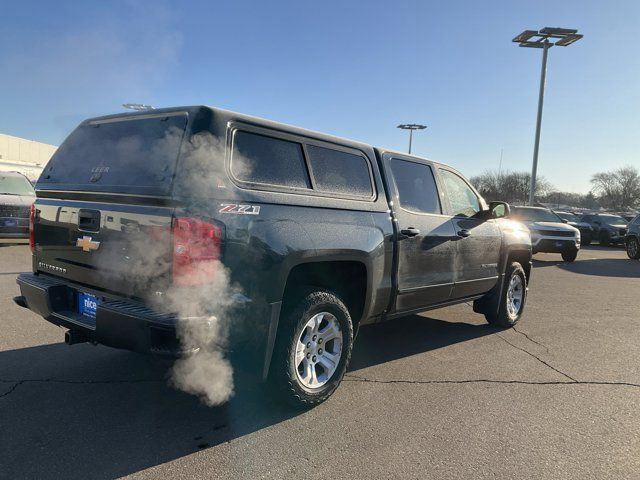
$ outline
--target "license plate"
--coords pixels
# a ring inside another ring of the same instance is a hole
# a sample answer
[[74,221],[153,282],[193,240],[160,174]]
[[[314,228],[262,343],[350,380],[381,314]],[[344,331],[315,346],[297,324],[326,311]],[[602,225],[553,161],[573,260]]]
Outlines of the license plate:
[[5,227],[17,227],[18,223],[17,219],[4,219],[2,222]]
[[82,292],[78,292],[78,310],[80,314],[88,316],[94,318],[96,317],[97,306],[100,304],[100,300],[96,296]]

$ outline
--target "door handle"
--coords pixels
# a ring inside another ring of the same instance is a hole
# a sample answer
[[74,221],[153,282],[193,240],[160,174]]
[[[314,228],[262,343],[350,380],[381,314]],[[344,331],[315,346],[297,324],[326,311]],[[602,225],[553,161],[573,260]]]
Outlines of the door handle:
[[406,236],[407,237],[413,237],[419,235],[420,231],[420,230],[413,227],[409,227],[409,228],[401,230],[401,234]]
[[468,237],[472,234],[471,233],[470,231],[466,229],[461,229],[463,230],[459,230],[457,233],[458,236],[464,238]]

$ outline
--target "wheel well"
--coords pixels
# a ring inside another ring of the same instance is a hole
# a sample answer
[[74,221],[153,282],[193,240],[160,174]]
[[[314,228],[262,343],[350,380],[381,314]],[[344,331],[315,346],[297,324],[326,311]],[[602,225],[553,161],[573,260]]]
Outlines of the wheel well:
[[301,264],[293,268],[288,277],[283,298],[285,306],[294,299],[299,291],[310,286],[324,288],[337,294],[345,303],[352,318],[354,330],[355,332],[363,314],[367,288],[366,266],[362,263],[355,261],[330,261],[328,262],[318,262]]
[[508,257],[508,263],[513,262],[517,262],[521,265],[524,270],[528,285],[531,273],[531,255],[529,251],[524,250],[520,250],[511,252]]

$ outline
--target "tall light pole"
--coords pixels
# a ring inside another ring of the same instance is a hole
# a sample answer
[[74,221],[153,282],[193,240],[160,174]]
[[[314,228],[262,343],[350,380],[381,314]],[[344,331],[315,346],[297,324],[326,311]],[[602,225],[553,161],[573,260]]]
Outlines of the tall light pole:
[[409,146],[408,153],[411,154],[412,142],[412,135],[414,130],[422,130],[427,128],[427,126],[426,125],[416,124],[401,124],[397,126],[397,128],[410,131]]
[[549,48],[555,45],[560,46],[567,46],[581,39],[583,35],[577,33],[577,30],[573,29],[546,27],[538,31],[530,30],[526,30],[514,38],[512,41],[518,43],[520,47],[535,48],[542,48],[543,50],[537,116],[533,160],[529,199],[529,205],[533,205],[535,193],[539,146],[546,75],[547,57]]

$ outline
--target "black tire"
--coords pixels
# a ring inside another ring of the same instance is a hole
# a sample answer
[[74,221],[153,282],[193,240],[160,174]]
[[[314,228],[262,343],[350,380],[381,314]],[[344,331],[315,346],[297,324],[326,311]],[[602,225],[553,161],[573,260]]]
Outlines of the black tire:
[[[525,273],[519,262],[513,262],[507,267],[499,297],[496,293],[492,298],[488,299],[485,305],[484,315],[488,323],[504,328],[511,328],[518,322],[522,315],[525,306],[527,294],[527,281]],[[519,276],[522,288],[522,298],[518,310],[514,314],[510,313],[507,304],[509,286],[514,276]]]
[[578,253],[579,249],[571,249],[573,250],[568,250],[561,252],[562,258],[565,262],[573,262],[576,260]]
[[[296,408],[310,408],[323,402],[329,398],[338,387],[344,375],[351,357],[353,341],[353,326],[349,311],[341,299],[333,292],[315,289],[307,289],[297,296],[283,313],[270,368],[270,379],[271,385],[277,395]],[[296,347],[307,323],[313,316],[324,312],[331,314],[338,322],[342,335],[341,355],[334,373],[324,384],[317,388],[310,388],[304,385],[298,374],[298,367],[295,361]]]
[[640,259],[640,243],[636,237],[629,237],[626,242],[626,251],[629,258],[635,260]]
[[599,241],[600,245],[608,247],[611,244],[610,235],[608,232],[602,232],[599,237]]

